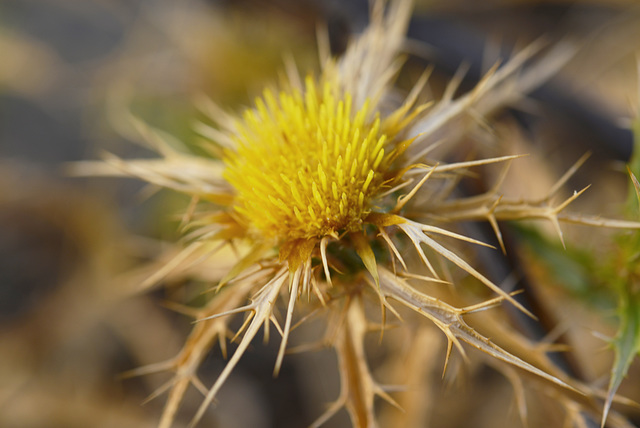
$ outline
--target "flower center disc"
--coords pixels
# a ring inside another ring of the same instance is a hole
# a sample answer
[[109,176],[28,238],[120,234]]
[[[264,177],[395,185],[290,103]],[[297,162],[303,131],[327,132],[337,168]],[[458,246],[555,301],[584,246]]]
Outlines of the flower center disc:
[[353,114],[351,97],[347,94],[343,99],[336,99],[329,84],[325,84],[322,98],[318,96],[314,82],[308,77],[304,95],[297,90],[290,94],[281,92],[277,97],[270,91],[265,91],[263,97],[256,100],[256,108],[245,112],[242,121],[236,124],[236,151],[227,151],[225,177],[236,190],[234,207],[254,231],[265,237],[285,240],[326,236],[338,231],[359,229],[363,219],[369,212],[368,204],[380,189],[383,182],[383,174],[392,159],[385,151],[387,136],[381,132],[380,118],[370,119],[367,104]]

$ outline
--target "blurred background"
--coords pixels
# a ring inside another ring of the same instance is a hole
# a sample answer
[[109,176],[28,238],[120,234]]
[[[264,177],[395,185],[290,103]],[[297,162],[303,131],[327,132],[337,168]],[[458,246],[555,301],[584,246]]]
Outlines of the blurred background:
[[[327,27],[333,52],[339,55],[352,35],[368,23],[368,1],[223,0],[3,0],[0,4],[0,376],[0,426],[5,428],[156,427],[165,397],[141,404],[167,377],[156,376],[122,380],[120,374],[139,366],[164,360],[176,354],[190,329],[190,320],[165,308],[162,303],[174,293],[163,289],[145,295],[132,294],[122,276],[163,252],[165,241],[176,240],[175,217],[187,202],[181,197],[165,193],[154,194],[134,180],[69,178],[65,172],[69,162],[98,158],[106,151],[125,157],[153,156],[136,139],[121,117],[127,110],[197,151],[198,136],[190,129],[198,113],[192,100],[202,93],[235,112],[248,105],[265,84],[279,81],[285,55],[294,57],[301,72],[317,69],[316,31],[319,24]],[[637,54],[640,44],[640,11],[635,0],[526,0],[456,1],[419,0],[409,31],[407,66],[399,77],[399,88],[412,84],[428,63],[436,66],[430,89],[437,95],[463,62],[469,66],[462,88],[469,89],[492,64],[543,36],[551,44],[567,40],[580,48],[577,56],[558,77],[534,92],[525,108],[500,114],[496,127],[512,137],[507,144],[522,145],[520,152],[537,154],[526,167],[552,182],[588,150],[595,154],[574,180],[595,186],[578,206],[592,213],[615,216],[626,193],[626,180],[620,169],[631,153],[633,139],[628,127],[638,105]],[[288,358],[278,380],[271,377],[277,342],[248,352],[201,427],[301,427],[309,425],[338,394],[334,355],[329,351]],[[605,387],[612,357],[590,333],[592,329],[612,336],[616,325],[593,314],[572,289],[543,289],[549,327],[529,334],[540,336],[569,319],[576,326],[567,340],[579,350],[567,369],[584,381]],[[497,403],[510,401],[510,391],[491,369],[474,367],[465,387],[441,385],[439,375],[434,376],[442,404],[432,406],[431,427],[505,426]],[[216,349],[203,366],[203,378],[209,383],[225,364]],[[197,394],[188,395],[175,426],[185,426],[201,401]],[[638,386],[628,381],[620,392],[640,398]],[[342,412],[326,426],[348,426],[348,418]],[[588,236],[577,236],[578,242],[590,242]]]

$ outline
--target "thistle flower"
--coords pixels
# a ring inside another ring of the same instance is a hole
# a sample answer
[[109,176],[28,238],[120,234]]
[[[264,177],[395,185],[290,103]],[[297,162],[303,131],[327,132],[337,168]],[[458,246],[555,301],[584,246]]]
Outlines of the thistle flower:
[[[411,1],[373,2],[370,26],[350,44],[342,58],[332,59],[323,43],[320,47],[322,70],[301,80],[293,65],[287,66],[288,82],[278,89],[267,89],[240,117],[226,112],[210,101],[201,101],[202,109],[217,125],[198,124],[197,131],[210,139],[211,159],[178,152],[159,133],[136,121],[138,129],[163,157],[152,160],[122,160],[110,155],[103,164],[78,166],[92,174],[124,174],[190,195],[194,199],[185,217],[186,246],[142,285],[152,286],[174,271],[218,258],[222,248],[233,246],[241,254],[216,281],[216,292],[205,306],[188,311],[198,320],[181,353],[172,360],[133,371],[137,374],[174,370],[175,377],[157,392],[170,391],[160,426],[169,428],[188,385],[194,384],[206,397],[191,424],[196,425],[262,326],[267,337],[272,322],[282,337],[274,372],[280,369],[297,311],[329,313],[325,344],[333,347],[338,355],[342,387],[338,400],[313,425],[320,426],[344,405],[355,427],[377,426],[373,399],[378,395],[393,403],[387,392],[375,381],[367,366],[363,341],[372,321],[364,309],[366,300],[379,303],[383,329],[388,311],[400,319],[397,306],[408,307],[439,328],[448,339],[447,362],[454,347],[465,356],[462,341],[498,360],[534,374],[575,398],[576,389],[545,357],[545,351],[538,349],[529,355],[535,366],[498,346],[465,323],[464,315],[492,307],[505,300],[529,315],[528,310],[460,255],[452,240],[461,246],[491,246],[457,232],[455,224],[464,220],[482,220],[490,223],[504,252],[498,220],[542,219],[551,222],[562,240],[560,221],[602,226],[639,228],[637,223],[566,214],[564,209],[586,189],[557,204],[553,199],[584,159],[564,175],[542,200],[513,200],[498,194],[509,164],[520,155],[508,155],[447,163],[459,140],[494,110],[515,101],[555,71],[571,56],[572,47],[561,44],[527,67],[542,46],[532,44],[501,67],[494,67],[472,92],[454,100],[458,79],[454,79],[438,102],[418,102],[429,73],[422,76],[400,105],[392,105],[397,96],[392,83],[403,62],[399,57],[411,11]],[[495,298],[459,308],[421,290],[419,282],[451,284],[454,289],[461,287],[451,268],[475,279],[495,293]],[[248,314],[236,336],[240,343],[215,383],[207,389],[197,378],[197,369],[216,339],[225,353],[230,316],[241,313]],[[504,164],[504,171],[491,192],[469,197],[456,196],[453,189],[463,175],[473,169],[488,164]],[[285,320],[277,318],[275,309],[281,298],[285,301]],[[419,258],[422,268],[408,258]]]

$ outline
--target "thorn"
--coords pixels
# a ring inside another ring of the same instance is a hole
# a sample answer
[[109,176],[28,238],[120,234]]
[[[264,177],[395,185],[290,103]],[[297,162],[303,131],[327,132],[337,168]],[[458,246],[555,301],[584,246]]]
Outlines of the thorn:
[[498,178],[494,184],[492,188],[488,193],[489,194],[497,194],[498,191],[506,179],[509,170],[513,160],[509,160],[505,162],[505,166],[502,169]]
[[558,235],[562,245],[566,251],[566,247],[562,231],[560,225],[556,216],[551,216],[550,215],[549,220],[552,224],[554,228],[554,229]]
[[[387,244],[390,250],[396,257],[400,262],[405,271],[408,270],[405,262],[395,245],[386,231],[381,227],[379,229],[379,234]],[[395,263],[395,260],[392,256],[392,261]],[[395,264],[394,265],[394,272],[395,270]]]
[[219,346],[223,357],[226,361],[228,355],[227,350],[226,334],[218,334],[218,340]]
[[442,97],[442,102],[448,102],[452,100],[464,77],[467,73],[470,67],[469,63],[463,62],[458,68],[450,81],[447,85],[444,93]]
[[321,239],[320,245],[321,257],[325,276],[329,285],[333,287],[330,273],[328,264],[326,251],[328,243],[330,236],[326,236]]
[[629,174],[632,181],[639,205],[640,205],[640,181],[639,183],[636,177],[631,170],[627,164],[627,168],[628,174]]
[[191,220],[192,218],[200,198],[199,196],[193,196],[191,199],[189,204],[184,214],[181,219],[178,229],[183,230]]
[[408,272],[402,272],[397,275],[406,278],[415,279],[427,282],[444,284],[445,285],[451,285],[453,284],[449,281],[443,280],[442,279],[434,278],[422,275],[415,274]]
[[581,195],[588,189],[592,186],[588,185],[579,191],[574,191],[574,192],[571,197],[567,198],[563,203],[558,206],[554,208],[554,213],[556,214],[560,212],[566,208],[567,206]]
[[550,190],[545,198],[543,198],[543,201],[549,200],[552,196],[556,194],[587,160],[591,156],[591,152],[588,151],[578,159],[571,168],[565,172],[561,178],[556,182]]
[[[504,296],[499,296],[492,299],[473,305],[462,308],[458,311],[462,315],[464,315],[479,312],[497,306],[507,298]],[[510,293],[509,292],[509,296],[514,296],[522,293],[525,290],[518,290]]]
[[231,343],[236,342],[236,341],[242,333],[250,324],[254,316],[254,312],[251,312],[250,314],[245,320],[241,326],[235,334],[230,341],[233,342]]
[[148,396],[141,402],[141,405],[145,405],[159,396],[170,389],[179,380],[174,377],[157,388]]
[[436,163],[425,175],[408,194],[400,196],[396,205],[391,211],[391,213],[398,213],[406,204],[417,192],[431,176],[435,171],[440,163]]
[[191,380],[191,382],[198,391],[205,397],[208,391],[208,390],[199,378],[195,376],[193,376]]
[[398,410],[403,413],[406,413],[405,409],[395,400],[382,388],[380,386],[376,385],[375,389],[375,393],[382,398],[388,403],[394,407]]
[[447,348],[446,353],[444,366],[443,368],[442,379],[444,379],[447,370],[450,357],[452,352],[453,344],[452,339],[448,337]]
[[185,305],[173,301],[165,300],[167,301],[162,301],[158,304],[163,307],[174,312],[193,318],[197,318],[200,311],[199,309]]
[[495,215],[495,211],[503,197],[501,194],[494,202],[489,209],[489,213],[487,214],[487,218],[499,242],[499,244],[503,254],[506,255],[506,249],[503,240],[502,234],[499,228]]
[[273,323],[276,329],[280,335],[282,337],[284,334],[283,330],[275,316],[271,316],[269,320]]
[[[291,278],[291,286],[289,302],[288,304],[284,330],[280,346],[273,373],[274,377],[277,377],[281,368],[291,327],[293,312],[295,307],[295,303],[298,297],[298,293],[302,271],[305,270],[303,266],[300,266]],[[305,261],[305,265],[311,261]]]
[[211,320],[229,315],[245,312],[253,311],[255,308],[255,304],[252,304],[219,313],[202,318],[196,319],[191,323],[194,324],[209,320]]

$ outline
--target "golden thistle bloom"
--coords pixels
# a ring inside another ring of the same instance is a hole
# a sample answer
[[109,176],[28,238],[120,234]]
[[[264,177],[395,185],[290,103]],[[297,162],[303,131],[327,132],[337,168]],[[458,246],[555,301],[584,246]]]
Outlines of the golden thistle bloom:
[[393,130],[389,123],[382,124],[379,115],[373,117],[368,109],[368,102],[356,112],[352,112],[352,99],[350,93],[340,94],[330,82],[326,82],[320,95],[316,91],[316,84],[310,76],[306,81],[305,94],[295,89],[292,94],[282,92],[277,99],[270,90],[265,91],[263,99],[256,99],[257,110],[248,110],[237,125],[236,148],[228,150],[225,159],[226,169],[224,176],[235,190],[233,206],[243,226],[262,240],[274,237],[278,241],[291,243],[298,239],[320,239],[327,236],[337,236],[340,231],[359,231],[385,181],[393,181],[393,174],[388,173],[394,159],[401,153],[404,144],[394,141]]
[[[374,380],[365,361],[363,340],[370,323],[362,302],[369,300],[379,303],[385,320],[387,311],[399,316],[395,305],[405,306],[425,317],[445,334],[448,341],[447,361],[454,346],[464,355],[463,341],[499,360],[535,374],[563,390],[576,392],[538,347],[529,350],[536,367],[501,348],[466,324],[462,316],[497,305],[502,299],[527,310],[440,239],[445,237],[475,245],[488,245],[452,231],[457,221],[484,220],[491,224],[503,249],[498,220],[548,219],[560,235],[559,221],[617,227],[638,227],[638,224],[563,213],[566,206],[582,192],[554,205],[553,198],[578,165],[561,178],[545,198],[531,201],[509,199],[498,194],[500,182],[489,193],[466,197],[452,197],[451,187],[471,168],[492,163],[509,164],[519,156],[513,155],[450,163],[445,161],[460,139],[483,116],[516,99],[559,68],[570,55],[571,49],[560,45],[526,70],[522,65],[533,58],[538,48],[532,45],[503,66],[490,71],[471,93],[453,100],[457,81],[452,82],[440,101],[427,103],[417,102],[429,74],[425,73],[401,104],[394,106],[393,79],[402,64],[398,58],[411,10],[411,1],[374,2],[370,25],[336,61],[321,48],[322,71],[317,78],[310,74],[303,82],[289,66],[289,83],[279,91],[268,89],[239,118],[206,101],[202,107],[218,126],[198,125],[198,131],[211,139],[211,149],[219,158],[207,158],[176,152],[158,133],[137,122],[138,128],[163,156],[155,160],[121,160],[111,156],[103,166],[91,165],[91,174],[120,172],[191,195],[194,202],[186,214],[187,245],[143,284],[149,287],[174,271],[215,259],[222,246],[232,245],[243,254],[215,279],[218,291],[205,306],[191,311],[198,321],[181,354],[167,362],[134,371],[139,374],[163,370],[175,371],[175,378],[164,388],[171,391],[159,426],[169,428],[187,387],[192,383],[207,395],[192,423],[198,422],[259,330],[273,322],[282,337],[275,373],[281,366],[297,305],[311,311],[317,307],[329,312],[326,343],[338,353],[342,388],[338,401],[313,425],[318,427],[344,405],[355,427],[368,427],[377,425],[373,404],[376,395],[393,400]],[[421,291],[415,281],[445,283],[460,276],[446,275],[451,265],[496,292],[497,298],[465,307],[456,307]],[[206,389],[197,378],[197,368],[217,339],[224,352],[230,314],[249,314],[237,335],[239,346],[212,387]],[[281,296],[287,304],[284,319],[279,321],[274,310]],[[406,258],[416,254],[422,268]],[[438,150],[438,161],[429,157]],[[454,226],[443,228],[443,220]]]

